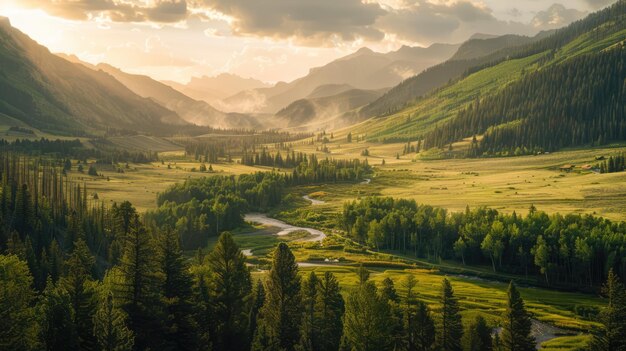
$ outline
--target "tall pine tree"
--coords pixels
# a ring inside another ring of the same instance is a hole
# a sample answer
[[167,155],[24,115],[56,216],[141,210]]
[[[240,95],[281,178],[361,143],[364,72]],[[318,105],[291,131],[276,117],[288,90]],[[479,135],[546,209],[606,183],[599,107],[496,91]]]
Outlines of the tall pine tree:
[[215,248],[208,256],[207,261],[212,273],[211,290],[210,294],[213,307],[214,318],[216,324],[211,337],[215,350],[244,350],[249,349],[248,338],[248,324],[246,300],[251,291],[251,280],[249,271],[245,263],[245,258],[229,232],[224,232],[219,238]]
[[260,313],[260,320],[253,348],[255,350],[264,350],[283,349],[289,351],[293,351],[300,338],[300,330],[302,319],[301,287],[297,264],[294,256],[286,243],[280,243],[274,251],[272,265],[266,283],[266,299]]
[[531,351],[536,349],[534,337],[531,334],[532,322],[530,316],[527,312],[522,298],[514,283],[510,282],[507,294],[508,297],[506,308],[502,320],[502,329],[501,342],[505,351]]
[[461,340],[463,333],[463,329],[458,301],[454,294],[453,288],[448,280],[444,277],[442,284],[440,300],[441,308],[441,322],[439,330],[437,343],[439,348],[444,351],[461,351]]
[[603,288],[603,294],[608,298],[608,302],[607,306],[603,308],[598,317],[598,321],[602,324],[602,328],[597,332],[590,346],[591,350],[596,351],[618,351],[626,350],[626,289],[612,269],[609,272],[607,280]]

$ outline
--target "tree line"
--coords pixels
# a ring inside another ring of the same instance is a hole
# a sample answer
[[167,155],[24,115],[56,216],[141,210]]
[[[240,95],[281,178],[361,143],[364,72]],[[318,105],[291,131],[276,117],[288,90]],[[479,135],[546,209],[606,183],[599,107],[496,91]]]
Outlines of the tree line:
[[120,162],[145,163],[158,160],[158,155],[154,152],[132,151],[119,149],[105,139],[92,139],[90,142],[98,147],[96,148],[86,148],[79,139],[69,140],[60,140],[62,139],[51,140],[43,137],[39,139],[15,139],[14,141],[0,140],[0,149],[6,153],[12,153],[32,156],[30,157],[44,156],[53,160],[68,157],[81,160],[85,160],[89,158],[95,158],[98,163],[105,163],[112,164]]
[[146,219],[161,228],[167,227],[177,231],[181,237],[183,249],[193,249],[205,246],[209,238],[217,236],[220,231],[234,229],[242,225],[244,214],[250,211],[265,211],[280,204],[286,187],[323,182],[357,181],[370,171],[369,165],[358,160],[332,160],[326,159],[319,161],[315,155],[306,156],[300,153],[301,161],[290,173],[268,172],[259,172],[234,176],[214,176],[187,180],[182,183],[173,185],[157,196],[157,209],[146,214]]
[[343,210],[340,224],[351,238],[376,249],[410,252],[416,257],[434,260],[454,260],[464,265],[490,265],[493,271],[523,275],[543,280],[546,284],[582,287],[598,286],[606,279],[609,269],[614,269],[616,275],[624,279],[626,274],[626,223],[612,221],[591,215],[569,214],[565,215],[557,214],[548,215],[532,206],[526,216],[500,213],[496,210],[482,207],[450,213],[444,209],[425,205],[419,205],[413,200],[374,197],[346,203]]
[[[244,256],[229,232],[222,233],[214,249],[206,256],[199,256],[193,264],[184,258],[175,233],[146,227],[133,215],[129,231],[124,238],[122,258],[100,280],[93,274],[94,258],[82,238],[77,238],[64,263],[61,276],[55,283],[50,276],[43,291],[33,290],[33,276],[23,256],[12,254],[0,254],[0,307],[4,314],[0,322],[0,345],[7,350],[179,350],[259,350],[326,350],[383,351],[387,350],[498,351],[535,350],[535,340],[531,333],[532,319],[514,282],[510,282],[504,311],[496,325],[491,325],[481,316],[463,326],[460,306],[450,282],[444,277],[437,305],[430,306],[417,298],[418,284],[411,273],[401,282],[407,293],[402,298],[397,292],[394,281],[387,278],[378,286],[369,280],[369,272],[361,266],[357,271],[358,286],[343,292],[336,277],[329,271],[319,278],[314,271],[303,279],[293,254],[285,243],[280,243],[273,252],[271,268],[262,279],[255,280],[251,275]],[[604,291],[609,302],[599,315],[600,326],[588,348],[594,350],[619,350],[626,346],[626,331],[622,323],[626,315],[626,291],[617,276],[610,270]]]
[[626,139],[626,118],[623,102],[626,98],[626,47],[621,43],[610,49],[584,55],[525,74],[521,80],[510,85],[497,94],[476,100],[450,121],[438,126],[425,136],[424,147],[441,147],[473,135],[483,135],[468,156],[513,155],[518,150],[529,150],[526,152],[553,151],[564,147],[583,145],[603,145],[607,143]]

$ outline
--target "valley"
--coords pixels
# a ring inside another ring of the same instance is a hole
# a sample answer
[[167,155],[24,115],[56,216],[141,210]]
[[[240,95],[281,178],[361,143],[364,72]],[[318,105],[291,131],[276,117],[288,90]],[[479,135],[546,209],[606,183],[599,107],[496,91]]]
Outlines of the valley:
[[[626,122],[626,0],[580,11],[557,4],[534,14],[530,23],[501,20],[489,3],[462,2],[401,4],[360,1],[335,11],[304,1],[255,21],[262,8],[242,9],[250,4],[195,4],[188,1],[102,4],[103,9],[60,3],[72,10],[68,24],[97,23],[100,31],[129,25],[128,38],[156,32],[139,44],[108,45],[101,55],[55,53],[25,33],[33,28],[0,16],[0,316],[0,350],[32,350],[401,351],[621,350],[626,347]],[[421,16],[421,11],[434,11],[433,19],[453,18],[456,5],[476,12],[448,25],[464,35],[410,41],[411,33],[386,32],[397,26],[412,28],[402,20],[388,22],[385,16]],[[363,6],[373,20],[347,26],[351,6]],[[125,50],[139,50],[127,63],[98,59]],[[353,32],[318,30],[320,26],[336,19]],[[468,27],[492,17],[487,35]],[[85,53],[111,36],[91,35]],[[206,40],[214,43],[202,58],[192,55]],[[184,20],[161,15],[178,7]],[[276,22],[293,34],[271,33]],[[42,6],[41,12],[52,17],[65,15]]]

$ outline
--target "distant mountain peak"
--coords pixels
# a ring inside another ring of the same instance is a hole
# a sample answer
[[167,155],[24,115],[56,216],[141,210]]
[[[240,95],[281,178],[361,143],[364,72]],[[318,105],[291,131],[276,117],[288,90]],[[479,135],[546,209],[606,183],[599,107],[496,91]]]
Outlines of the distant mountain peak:
[[356,51],[356,53],[365,54],[366,54],[374,53],[374,51],[367,47],[362,47]]

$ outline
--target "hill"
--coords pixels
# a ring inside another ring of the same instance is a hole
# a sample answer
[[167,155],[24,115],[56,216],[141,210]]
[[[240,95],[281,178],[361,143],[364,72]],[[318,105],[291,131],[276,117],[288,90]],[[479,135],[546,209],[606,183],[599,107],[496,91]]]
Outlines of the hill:
[[0,112],[41,130],[52,133],[71,135],[93,135],[105,133],[131,133],[142,132],[160,134],[168,134],[189,126],[174,112],[148,99],[138,96],[108,74],[91,70],[84,66],[73,63],[50,53],[48,49],[40,45],[18,30],[12,27],[8,19],[2,18],[0,22]]
[[383,141],[424,139],[425,147],[443,147],[461,139],[484,134],[482,141],[476,140],[470,148],[470,155],[511,154],[555,150],[562,147],[604,143],[625,139],[626,133],[624,82],[625,77],[626,1],[622,0],[612,6],[532,43],[502,50],[491,55],[493,59],[482,65],[471,67],[460,78],[388,117],[371,119],[355,128],[355,132],[366,133],[369,140]]
[[233,74],[224,73],[211,77],[206,76],[198,77],[192,77],[190,81],[186,84],[168,81],[163,82],[195,100],[202,100],[213,105],[220,106],[221,100],[243,91],[261,88],[265,88],[270,87],[270,84],[251,78],[243,78]]
[[364,117],[375,117],[394,113],[434,90],[444,86],[451,81],[459,78],[472,67],[484,65],[507,56],[506,48],[525,44],[541,39],[543,33],[533,38],[523,36],[511,35],[496,37],[490,37],[482,35],[476,36],[461,45],[456,53],[447,61],[429,68],[417,75],[405,80],[391,89],[383,96],[362,109],[359,113]]
[[[345,120],[341,117],[347,112],[364,105],[374,100],[382,95],[385,90],[370,90],[350,89],[331,96],[314,97],[297,100],[278,112],[275,116],[278,125],[292,129],[306,130],[338,128],[342,127],[354,122],[354,120]],[[312,96],[322,93],[318,89],[317,94],[312,94]]]
[[215,128],[259,128],[260,124],[255,118],[240,114],[229,114],[219,111],[204,101],[195,100],[187,96],[173,88],[163,83],[157,81],[147,76],[129,74],[107,64],[99,64],[95,68],[103,71],[111,75],[139,96],[152,99],[159,104],[175,112],[186,121],[192,123],[199,125],[208,126]]
[[385,53],[378,53],[364,47],[354,53],[333,61],[326,65],[311,69],[307,75],[288,83],[279,83],[270,88],[256,89],[239,93],[224,100],[225,104],[230,105],[232,110],[238,110],[244,112],[254,111],[268,113],[274,113],[294,101],[304,98],[313,92],[318,87],[326,85],[349,85],[355,89],[373,90],[391,87],[409,77],[449,58],[455,53],[459,45],[439,44],[434,44],[426,48],[405,46],[396,51]]

